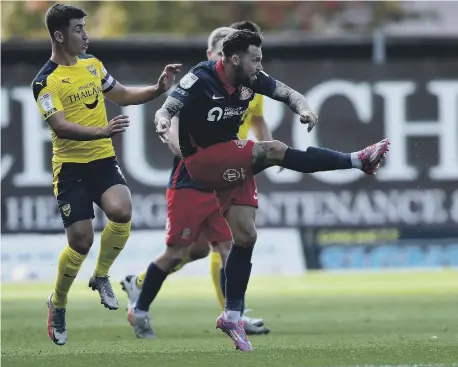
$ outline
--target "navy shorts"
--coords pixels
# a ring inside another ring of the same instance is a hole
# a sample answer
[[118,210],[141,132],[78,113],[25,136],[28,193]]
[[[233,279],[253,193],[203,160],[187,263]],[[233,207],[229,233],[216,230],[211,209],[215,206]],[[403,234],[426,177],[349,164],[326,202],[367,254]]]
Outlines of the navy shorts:
[[101,208],[101,199],[104,192],[116,184],[128,185],[123,175],[116,157],[110,157],[85,163],[54,163],[54,178],[53,183],[55,196],[56,196],[63,223],[65,228],[78,221],[94,218],[93,202]]

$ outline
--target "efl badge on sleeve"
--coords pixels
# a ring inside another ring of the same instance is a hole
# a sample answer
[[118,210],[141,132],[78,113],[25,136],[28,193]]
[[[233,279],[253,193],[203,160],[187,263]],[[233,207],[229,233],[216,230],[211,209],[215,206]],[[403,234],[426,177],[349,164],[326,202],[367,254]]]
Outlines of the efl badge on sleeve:
[[38,100],[43,110],[46,112],[51,111],[54,106],[51,96],[49,93],[46,93],[44,94],[38,98]]
[[186,89],[188,89],[194,85],[199,78],[195,75],[193,73],[189,73],[186,75],[181,79],[179,84],[181,88]]

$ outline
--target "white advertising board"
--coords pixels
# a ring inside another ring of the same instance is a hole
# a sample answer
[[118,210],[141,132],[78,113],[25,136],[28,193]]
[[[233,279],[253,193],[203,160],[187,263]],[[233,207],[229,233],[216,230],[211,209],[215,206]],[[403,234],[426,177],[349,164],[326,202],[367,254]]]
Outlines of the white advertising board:
[[[2,260],[2,282],[38,280],[43,281],[52,281],[55,276],[59,254],[67,242],[65,234],[59,235],[25,234],[17,235],[10,234],[2,236],[1,250]],[[259,229],[258,240],[253,257],[253,275],[294,275],[301,274],[306,270],[299,231],[295,229]],[[151,261],[165,249],[165,238],[164,231],[158,230],[146,230],[142,231],[133,231],[125,248],[113,266],[110,275],[117,280],[128,274],[137,274],[145,269]],[[100,233],[96,233],[93,246],[77,278],[82,279],[90,277],[94,269],[99,249],[100,239]],[[187,265],[175,275],[177,276],[204,276],[209,274],[209,260],[207,258]]]

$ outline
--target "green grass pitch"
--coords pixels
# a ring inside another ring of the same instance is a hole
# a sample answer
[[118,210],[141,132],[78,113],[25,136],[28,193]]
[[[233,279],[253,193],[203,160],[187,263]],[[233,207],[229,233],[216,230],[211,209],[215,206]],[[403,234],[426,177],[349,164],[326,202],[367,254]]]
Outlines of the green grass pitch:
[[124,307],[127,299],[116,282],[115,287],[122,306],[118,311],[108,311],[99,304],[98,295],[89,290],[81,279],[70,292],[67,316],[69,336],[67,344],[62,347],[55,346],[47,336],[46,321],[47,313],[45,301],[53,284],[6,284],[2,286],[2,314],[1,335],[2,367],[34,367],[43,366],[74,367],[78,366],[93,367],[101,366],[119,367],[156,366],[160,367],[251,366],[294,367],[308,366],[415,365],[431,365],[458,366],[458,270],[445,271],[380,273],[309,273],[300,277],[254,277],[250,283],[247,301],[249,307],[254,309],[253,316],[261,316],[272,329],[271,335],[250,337],[255,350],[249,354],[235,351],[231,341],[215,328],[215,320],[219,313],[210,278],[182,278],[171,276],[151,310],[153,325],[158,335],[156,340],[137,340],[127,322]]

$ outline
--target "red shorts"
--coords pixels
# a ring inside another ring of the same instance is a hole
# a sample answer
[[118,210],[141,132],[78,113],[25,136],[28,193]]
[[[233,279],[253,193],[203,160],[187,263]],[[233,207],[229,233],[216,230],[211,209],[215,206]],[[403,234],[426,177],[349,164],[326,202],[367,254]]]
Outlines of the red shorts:
[[221,214],[215,195],[211,192],[204,192],[193,189],[167,189],[166,195],[167,203],[166,245],[176,244],[181,245],[189,245],[196,241],[202,233],[210,242],[223,242],[232,240],[232,235],[226,220]]
[[184,159],[187,171],[195,182],[204,187],[215,190],[222,211],[225,212],[232,204],[258,207],[258,202],[256,185],[252,170],[252,153],[254,142],[250,140],[236,140],[232,141],[219,143],[203,149],[200,149],[193,155]]

